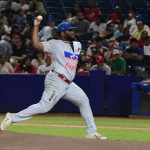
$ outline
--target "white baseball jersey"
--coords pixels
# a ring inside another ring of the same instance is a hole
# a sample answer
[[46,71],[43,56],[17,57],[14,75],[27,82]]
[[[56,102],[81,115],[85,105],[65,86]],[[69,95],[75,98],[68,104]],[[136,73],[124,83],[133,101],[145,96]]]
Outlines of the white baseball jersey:
[[73,42],[74,50],[73,50],[68,42],[62,40],[58,40],[52,39],[54,40],[48,40],[50,41],[43,42],[44,52],[49,53],[51,54],[52,58],[52,62],[53,70],[56,70],[54,71],[60,74],[63,74],[68,80],[72,81],[74,79],[76,71],[78,61],[80,52],[81,50],[81,43],[76,41]]
[[53,68],[53,66],[52,65],[48,66],[47,67],[45,63],[44,65],[40,65],[37,70],[37,74],[48,74],[50,70],[51,71]]

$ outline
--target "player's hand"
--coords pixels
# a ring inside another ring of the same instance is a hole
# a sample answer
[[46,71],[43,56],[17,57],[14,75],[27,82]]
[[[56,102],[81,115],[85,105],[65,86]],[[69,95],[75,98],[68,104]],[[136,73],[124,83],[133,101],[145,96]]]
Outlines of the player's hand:
[[43,18],[39,18],[39,16],[37,16],[36,18],[35,16],[34,22],[34,26],[39,26]]

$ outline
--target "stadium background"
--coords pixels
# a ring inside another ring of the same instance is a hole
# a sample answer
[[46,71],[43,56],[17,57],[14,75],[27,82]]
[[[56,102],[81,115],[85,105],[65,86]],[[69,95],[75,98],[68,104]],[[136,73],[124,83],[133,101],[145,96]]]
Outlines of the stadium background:
[[[149,109],[145,113],[141,112],[140,100],[141,96],[137,95],[134,97],[132,92],[135,90],[132,86],[133,82],[139,83],[141,80],[141,78],[134,76],[119,76],[113,75],[107,76],[104,71],[100,72],[91,72],[89,76],[83,76],[77,75],[75,81],[75,82],[81,86],[88,95],[91,100],[91,105],[95,116],[112,116],[127,117],[131,115],[139,115],[143,114],[145,115],[149,115]],[[4,113],[8,111],[16,112],[36,102],[40,99],[44,87],[43,83],[45,75],[21,74],[0,74],[0,92],[1,90],[0,99],[0,112]],[[106,18],[114,11],[117,5],[120,5],[124,13],[127,15],[130,8],[132,7],[136,8],[136,13],[141,14],[144,18],[144,23],[150,26],[150,2],[147,0],[142,0],[138,1],[132,0],[95,0],[96,6],[100,8],[103,17]],[[42,23],[41,28],[47,24],[48,17],[54,17],[57,25],[62,21],[66,19],[73,8],[76,2],[80,2],[84,5],[88,4],[86,0],[75,1],[63,0],[42,0],[47,12]],[[78,113],[78,109],[71,104],[64,101],[57,104],[55,108],[51,111],[57,114],[58,112],[73,113]],[[124,133],[116,132],[117,131],[107,133],[105,130],[101,130],[113,140],[121,140],[120,135],[125,135],[126,130]],[[149,124],[146,119],[146,123],[140,126],[141,128],[145,128],[145,124],[147,129],[147,131],[143,133],[143,137],[148,136],[149,130]],[[81,39],[81,42],[86,49],[87,47],[89,37],[85,37],[85,39]],[[14,125],[9,131],[18,132],[22,132],[19,127]],[[28,130],[34,130],[35,135],[37,132],[31,126],[31,129],[27,128],[27,125],[24,125],[24,133],[29,133]],[[133,134],[134,133],[128,134],[129,138],[132,134],[135,136],[140,136],[141,131],[140,133],[137,129],[136,132],[139,132],[139,135]],[[31,26],[33,22],[34,16],[30,16]],[[115,133],[118,133],[119,137],[115,139],[112,135],[114,134],[117,137]],[[131,141],[140,141],[133,138]],[[134,106],[135,104],[135,112],[132,112]],[[137,99],[133,104],[133,98]],[[147,137],[145,141],[149,141],[149,137]],[[128,140],[127,138],[123,138],[122,140]],[[80,136],[83,138],[82,131]],[[137,90],[135,94],[140,93]],[[108,125],[106,122],[103,126]],[[58,120],[62,120],[58,116]],[[35,118],[35,122],[39,122],[37,120]],[[64,121],[60,121],[59,125]],[[149,100],[149,95],[146,95],[148,98]],[[45,120],[41,123],[44,124]],[[144,122],[142,118],[141,122]],[[119,122],[123,122],[120,119]],[[42,134],[42,130],[39,134]],[[64,134],[66,133],[62,133],[62,137]],[[25,130],[26,127],[28,131]],[[111,124],[110,120],[109,125]],[[131,126],[134,128],[134,125]],[[60,131],[56,132],[59,133]]]

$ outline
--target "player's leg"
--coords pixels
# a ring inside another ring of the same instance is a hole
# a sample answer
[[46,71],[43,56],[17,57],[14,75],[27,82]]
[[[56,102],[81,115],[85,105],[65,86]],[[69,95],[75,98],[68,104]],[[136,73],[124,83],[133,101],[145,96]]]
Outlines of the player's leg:
[[51,110],[53,107],[65,93],[66,89],[68,86],[61,81],[62,80],[57,79],[57,85],[54,78],[54,80],[53,81],[45,82],[45,89],[42,96],[41,100],[36,104],[34,104],[23,110],[17,113],[7,113],[5,118],[1,124],[0,128],[2,129],[0,130],[4,130],[12,123],[23,121],[28,119],[32,117],[33,115],[45,113]]
[[32,105],[28,107],[28,108],[21,111],[17,113],[12,114],[12,122],[18,122],[29,119],[30,118],[34,115],[45,113],[51,110],[53,107],[59,100],[64,94],[65,92],[65,90],[60,89],[56,89],[56,87],[49,85],[46,86],[41,99],[39,102],[40,103],[34,104]]
[[97,137],[102,139],[106,139],[106,137],[102,137],[101,135],[97,134],[96,129],[97,131],[96,126],[94,120],[94,119],[91,108],[89,103],[89,99],[88,98],[82,89],[74,83],[71,83],[65,95],[64,96],[65,99],[73,103],[79,107],[80,111],[81,114],[87,126],[87,131],[89,139],[90,137],[93,138],[97,138]]

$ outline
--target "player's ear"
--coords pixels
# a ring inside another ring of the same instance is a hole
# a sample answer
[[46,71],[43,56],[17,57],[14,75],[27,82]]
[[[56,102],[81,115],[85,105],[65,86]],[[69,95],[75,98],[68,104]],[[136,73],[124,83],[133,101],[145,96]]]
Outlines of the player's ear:
[[66,32],[60,32],[60,37],[64,37],[65,33]]

